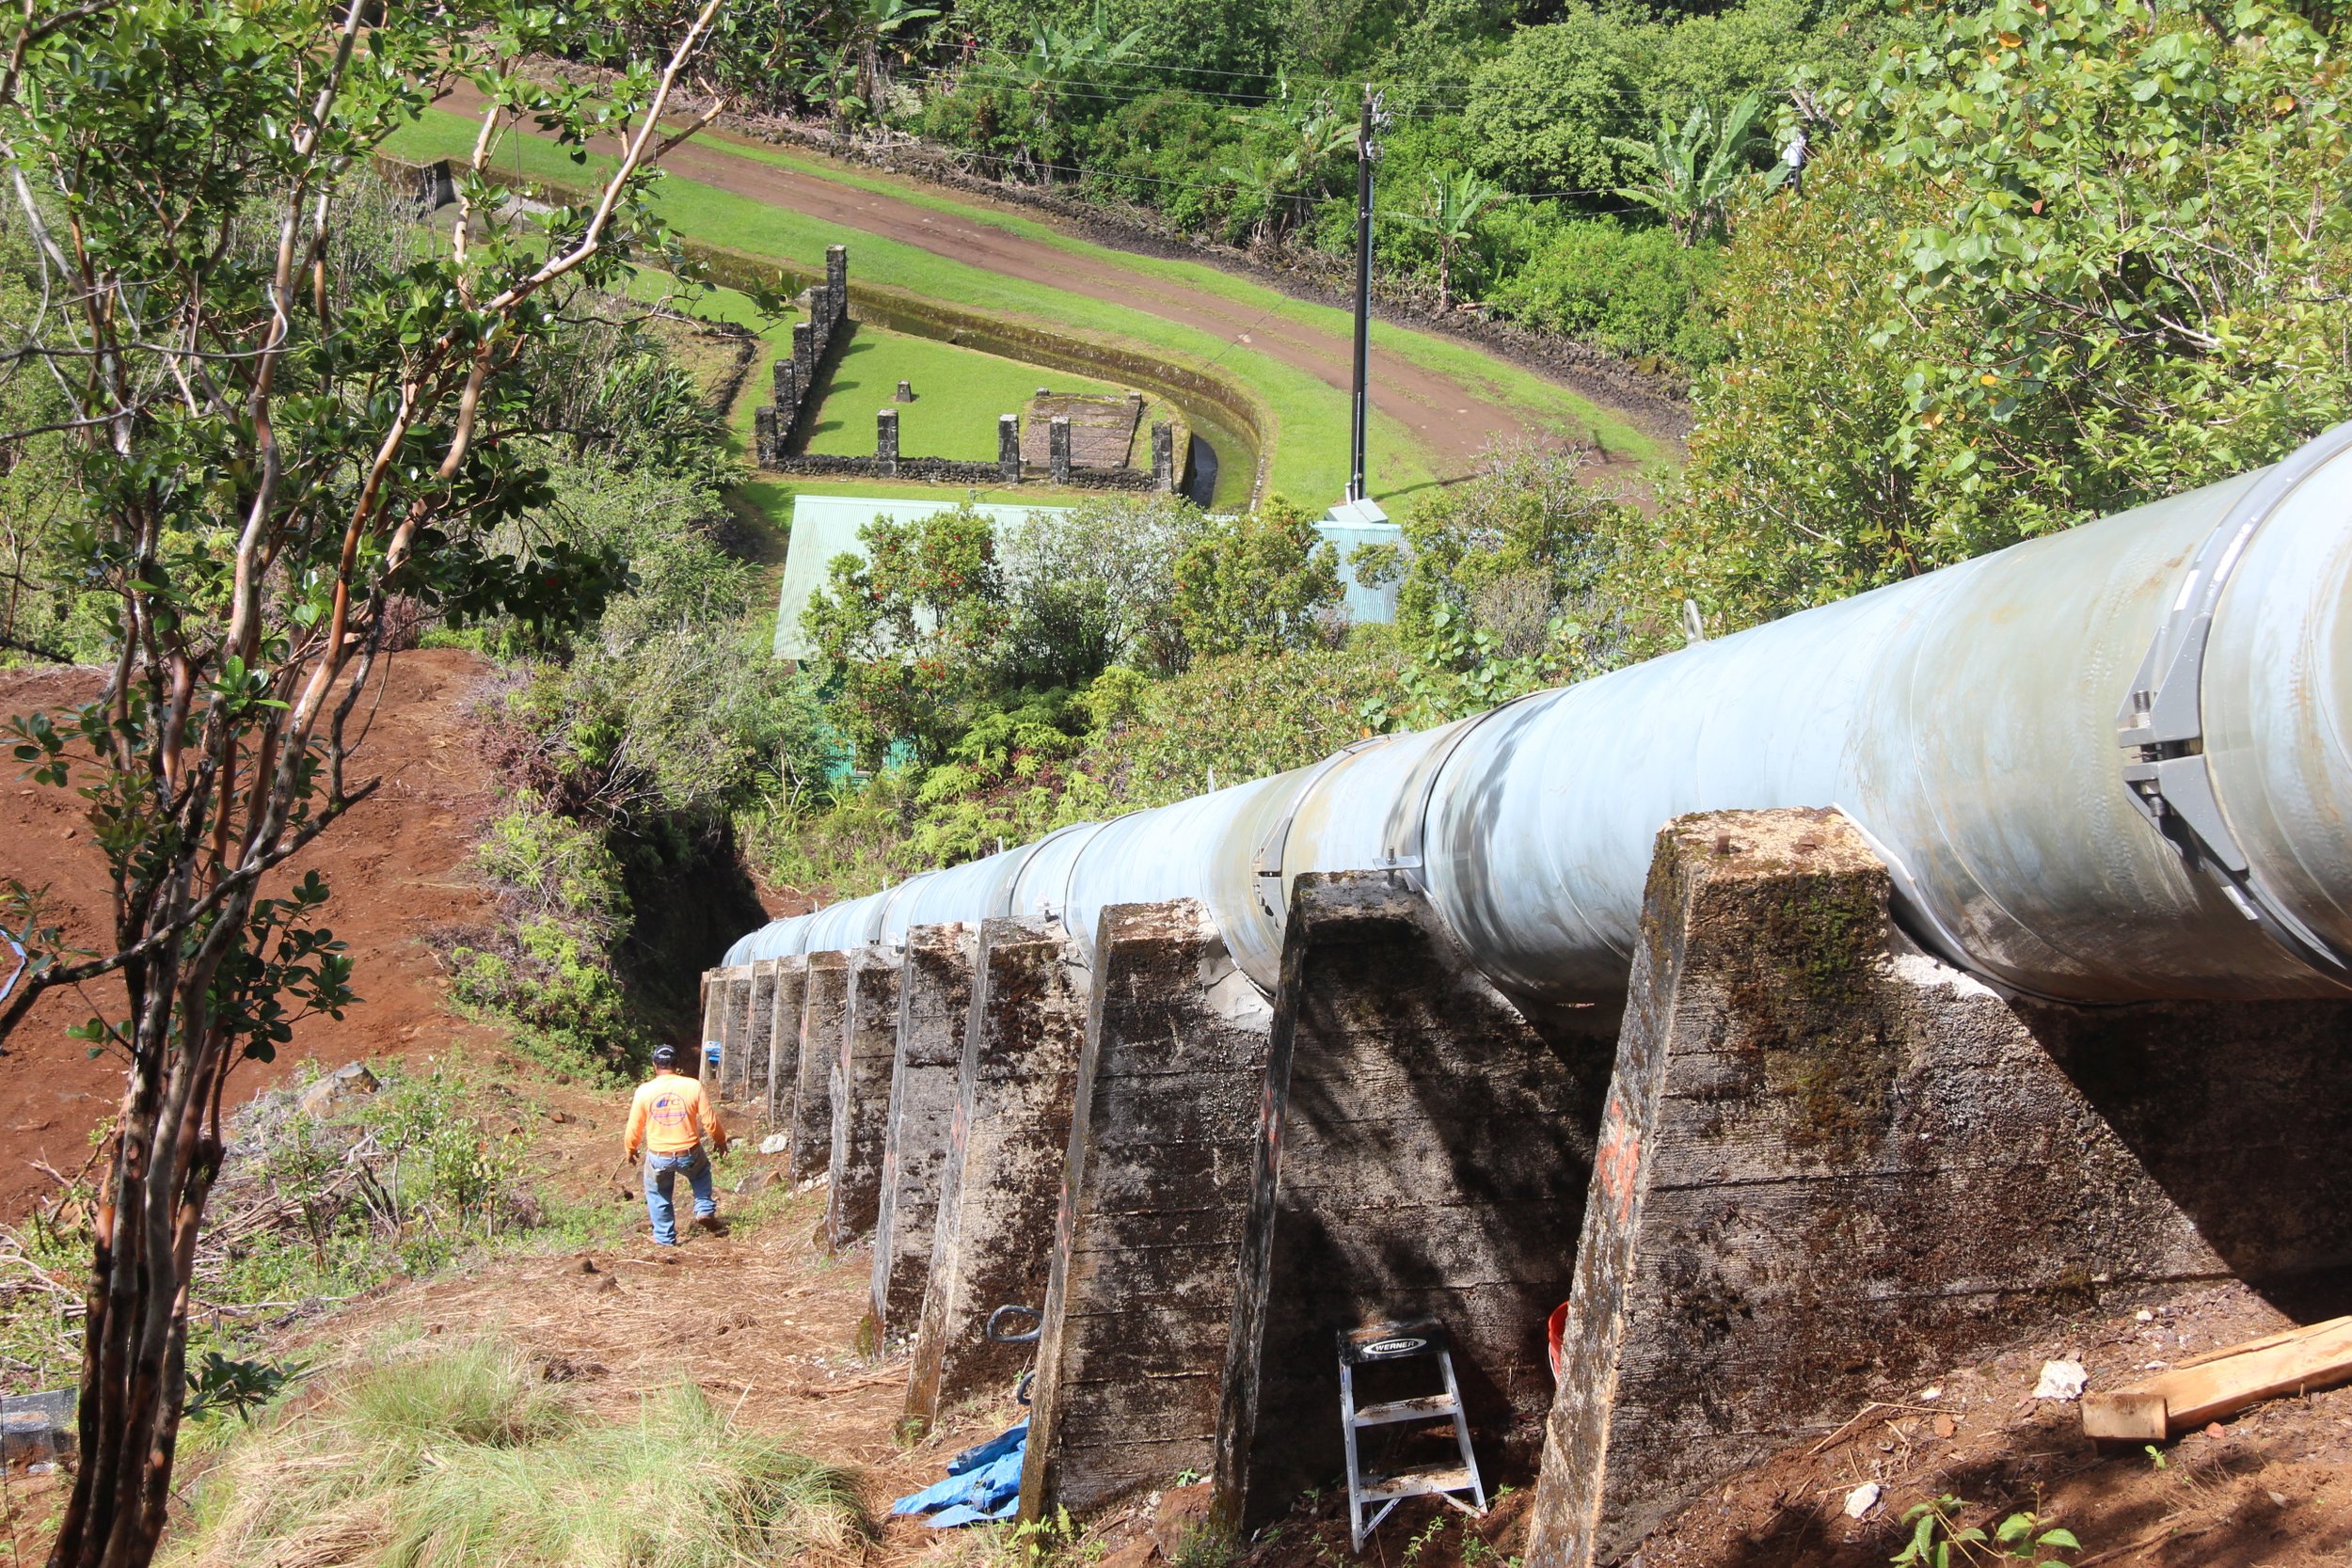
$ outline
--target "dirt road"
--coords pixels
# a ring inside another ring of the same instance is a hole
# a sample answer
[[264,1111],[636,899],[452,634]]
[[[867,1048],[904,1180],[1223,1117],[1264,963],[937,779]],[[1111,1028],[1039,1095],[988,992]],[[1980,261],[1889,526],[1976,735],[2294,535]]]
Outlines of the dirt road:
[[[1141,311],[1202,330],[1300,370],[1343,391],[1352,387],[1352,345],[1346,339],[1199,288],[1127,268],[1111,260],[1073,252],[984,223],[759,161],[728,150],[723,134],[707,132],[670,153],[664,165],[677,176],[755,200],[915,246],[952,261]],[[1468,474],[1489,443],[1538,434],[1516,410],[1377,345],[1372,351],[1373,406],[1408,427],[1425,446],[1441,479]],[[480,113],[483,100],[469,85],[460,85],[439,105],[459,113]],[[978,199],[957,191],[955,200],[979,206]]]

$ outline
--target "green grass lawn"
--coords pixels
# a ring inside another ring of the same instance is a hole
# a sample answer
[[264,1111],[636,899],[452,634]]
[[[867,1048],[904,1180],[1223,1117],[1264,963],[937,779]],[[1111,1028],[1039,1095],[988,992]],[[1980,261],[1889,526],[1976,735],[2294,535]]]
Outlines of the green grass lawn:
[[[899,413],[899,451],[902,456],[992,462],[997,455],[997,420],[1005,413],[1021,414],[1038,386],[1049,386],[1057,392],[1123,393],[1127,388],[936,341],[905,335],[861,323],[835,356],[816,420],[809,428],[807,451],[823,454],[866,455],[874,451],[877,411],[888,405]],[[911,382],[916,401],[897,405],[890,401],[900,379]],[[1147,413],[1147,419],[1168,417],[1160,410]]]
[[[1206,364],[1251,386],[1274,411],[1271,490],[1315,507],[1336,499],[1345,487],[1348,397],[1320,379],[1216,335],[1131,309],[1064,293],[673,176],[657,186],[655,207],[679,232],[740,252],[816,269],[830,243],[851,245],[853,276],[885,282],[918,293],[1048,326],[1097,332],[1149,345],[1170,360]],[[1597,411],[1573,394],[1470,350],[1406,333],[1424,348],[1460,356],[1535,418],[1579,433],[1601,427],[1613,451],[1654,451],[1629,429],[1595,417]],[[1372,420],[1369,484],[1375,496],[1393,499],[1429,488],[1438,482],[1423,451],[1404,425],[1375,412]],[[612,161],[591,156],[583,166],[550,142],[515,135],[498,156],[498,167],[518,175],[577,184],[598,176]],[[419,160],[466,156],[475,131],[470,120],[445,111],[430,110],[392,138],[389,152]],[[1141,272],[1179,266],[1187,282],[1223,292],[1250,291],[1271,309],[1316,311],[1263,288],[1187,262],[1150,262],[1104,251]]]
[[[834,161],[732,136],[713,136],[707,144],[740,156],[985,225],[1144,275],[1162,277],[1264,311],[1271,317],[1309,325],[1343,341],[1353,333],[1351,312],[1297,299],[1255,281],[1203,263],[1136,254],[1087,241],[1033,219],[955,197],[913,181],[881,177]],[[1680,454],[1605,409],[1554,382],[1450,338],[1375,321],[1372,337],[1376,345],[1435,372],[1446,374],[1547,424],[1588,430],[1612,451],[1648,465],[1674,466]]]

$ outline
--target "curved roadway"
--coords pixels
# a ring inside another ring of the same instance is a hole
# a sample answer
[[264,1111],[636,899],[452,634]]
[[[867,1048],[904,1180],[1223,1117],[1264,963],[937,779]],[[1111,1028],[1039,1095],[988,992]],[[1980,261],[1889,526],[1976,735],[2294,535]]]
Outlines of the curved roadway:
[[[986,223],[730,152],[723,144],[745,139],[707,131],[668,153],[663,166],[683,178],[821,220],[914,245],[946,259],[1142,311],[1208,332],[1310,373],[1343,392],[1352,387],[1352,344],[1343,337],[1175,280],[1129,269],[1105,257],[1075,252]],[[1534,436],[1540,430],[1508,404],[1375,344],[1372,351],[1373,407],[1409,428],[1427,450],[1441,479],[1470,473],[1490,442]],[[463,84],[442,101],[442,106],[478,115],[483,100]],[[982,206],[982,199],[954,190],[956,201]]]

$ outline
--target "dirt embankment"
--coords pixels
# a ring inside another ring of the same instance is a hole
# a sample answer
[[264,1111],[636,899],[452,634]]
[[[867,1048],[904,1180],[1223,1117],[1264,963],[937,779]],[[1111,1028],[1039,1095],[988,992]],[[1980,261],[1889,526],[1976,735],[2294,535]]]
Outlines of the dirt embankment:
[[[468,859],[497,800],[496,783],[475,744],[465,710],[490,667],[473,655],[452,650],[419,650],[386,660],[383,695],[353,776],[383,776],[380,789],[279,876],[316,868],[333,890],[326,922],[350,948],[360,1002],[342,1022],[315,1018],[295,1025],[294,1044],[273,1065],[245,1064],[231,1082],[231,1099],[243,1099],[314,1057],[329,1065],[358,1058],[414,1057],[487,1046],[493,1034],[459,1020],[448,1009],[442,973],[422,937],[435,926],[488,919],[491,896],[467,871]],[[120,987],[97,983],[46,994],[0,1049],[0,1221],[16,1222],[56,1185],[56,1172],[71,1176],[91,1160],[93,1129],[114,1113],[123,1083],[119,1061],[66,1037],[64,1030],[94,1015],[115,1016],[123,1005]],[[48,887],[69,943],[95,950],[105,942],[109,919],[105,867],[82,814],[83,802],[69,791],[31,784],[15,768],[0,776],[0,875]],[[14,715],[86,701],[102,677],[87,668],[0,673],[0,714]]]

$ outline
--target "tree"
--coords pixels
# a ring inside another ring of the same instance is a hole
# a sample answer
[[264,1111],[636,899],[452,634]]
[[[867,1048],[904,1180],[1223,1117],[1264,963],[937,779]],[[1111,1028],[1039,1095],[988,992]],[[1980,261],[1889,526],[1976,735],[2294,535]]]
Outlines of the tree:
[[1622,182],[1621,157],[1608,138],[1637,127],[1645,99],[1636,36],[1627,24],[1580,4],[1569,8],[1558,22],[1518,29],[1505,51],[1480,67],[1463,111],[1470,160],[1479,170],[1517,192],[1603,191]]
[[853,97],[832,91],[829,96],[836,115],[853,106],[877,119],[885,112],[892,55],[910,57],[914,47],[904,36],[909,28],[941,15],[938,8],[915,6],[908,0],[844,0],[834,12],[835,48],[833,81],[846,70],[853,78]]
[[1828,104],[1845,130],[1819,140],[1803,199],[1748,198],[1713,297],[1734,356],[1700,382],[1686,504],[1669,510],[1645,573],[1659,602],[1695,596],[1720,625],[1736,626],[1882,584],[2272,461],[2352,412],[2352,227],[2344,216],[2351,149],[2329,42],[2293,15],[2250,4],[2226,16],[2097,0],[2044,0],[1945,18],[1926,49],[1890,49],[1864,92]]
[[[9,885],[7,917],[32,963],[0,1016],[3,1037],[48,989],[119,974],[128,1013],[82,1029],[128,1063],[97,1212],[79,1400],[83,1457],[50,1560],[56,1568],[148,1562],[164,1526],[185,1389],[186,1311],[197,1233],[221,1158],[225,1087],[239,1060],[269,1057],[304,1012],[336,1014],[352,1001],[350,960],[320,922],[327,892],[314,874],[265,897],[261,885],[377,786],[353,776],[391,599],[405,594],[459,620],[495,613],[554,621],[590,611],[616,579],[611,559],[556,545],[503,552],[492,537],[545,495],[544,474],[510,435],[536,430],[532,351],[565,332],[570,293],[625,283],[629,258],[664,240],[643,208],[654,164],[686,134],[660,130],[671,92],[718,9],[707,0],[660,67],[632,64],[607,101],[535,88],[514,62],[565,44],[555,11],[291,0],[262,8],[203,0],[91,4],[24,11],[0,82],[0,156],[8,166],[37,287],[9,312],[8,373],[56,386],[76,519],[70,546],[109,608],[110,664],[91,703],[15,721],[16,753],[41,784],[77,789],[108,873],[113,927],[95,955],[65,951],[37,889]],[[466,169],[453,242],[393,265],[354,243],[342,223],[378,149],[451,74],[471,75],[490,103]],[[593,132],[619,133],[624,153],[596,202],[508,220],[484,172],[503,131],[527,114],[578,146]]]
[[1080,688],[1115,663],[1163,675],[1182,668],[1185,654],[1174,610],[1175,562],[1203,526],[1200,510],[1177,497],[1091,497],[1067,511],[1034,511],[1003,540],[1002,556],[1009,616],[1004,657],[1005,683],[1014,687]]
[[882,514],[859,531],[866,555],[844,553],[829,563],[829,585],[809,599],[803,624],[826,662],[829,679],[840,683],[842,721],[859,758],[867,768],[881,767],[901,741],[912,747],[916,760],[930,764],[945,756],[993,684],[1007,623],[1003,578],[991,520],[968,505],[902,522]]
[[1613,135],[1608,141],[1645,177],[1639,183],[1620,188],[1614,193],[1656,211],[1685,247],[1724,235],[1728,203],[1740,182],[1750,173],[1749,150],[1756,136],[1760,100],[1751,92],[1739,99],[1720,119],[1704,102],[1692,107],[1678,128],[1662,113],[1653,140],[1645,143]]
[[1339,629],[1343,593],[1335,549],[1321,539],[1308,515],[1279,499],[1239,517],[1206,519],[1201,532],[1175,562],[1175,608],[1191,657],[1203,659],[1232,654],[1264,654],[1329,642]]
[[1036,127],[1041,132],[1050,132],[1064,110],[1067,96],[1102,83],[1139,51],[1142,31],[1133,28],[1114,35],[1098,0],[1089,22],[1085,27],[1065,27],[1041,20],[1034,24],[1027,51],[1012,57],[1001,74],[1030,100]]
[[1438,247],[1438,310],[1445,311],[1452,308],[1452,264],[1460,247],[1471,238],[1475,223],[1486,209],[1502,198],[1500,188],[1465,168],[1450,174],[1432,170],[1422,209],[1403,214],[1406,224],[1431,236]]

